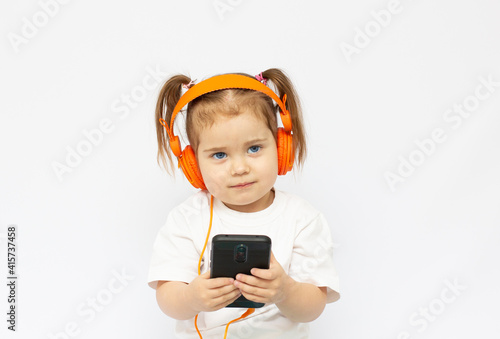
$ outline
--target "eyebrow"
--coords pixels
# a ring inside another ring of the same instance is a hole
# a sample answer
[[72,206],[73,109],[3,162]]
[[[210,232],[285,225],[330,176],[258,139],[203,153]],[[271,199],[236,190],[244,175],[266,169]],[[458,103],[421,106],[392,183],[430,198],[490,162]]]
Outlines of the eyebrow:
[[[228,148],[223,146],[222,146],[220,147],[213,147],[209,149],[203,150],[204,153],[223,152]],[[264,142],[265,141],[267,141],[267,138],[258,138],[250,140],[248,142],[244,142],[246,146]]]

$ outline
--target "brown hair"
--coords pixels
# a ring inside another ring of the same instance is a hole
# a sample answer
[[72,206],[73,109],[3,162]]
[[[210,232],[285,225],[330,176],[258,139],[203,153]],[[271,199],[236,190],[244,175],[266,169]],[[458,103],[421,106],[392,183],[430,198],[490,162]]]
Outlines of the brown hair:
[[[277,133],[277,113],[279,108],[270,97],[261,92],[247,89],[224,89],[205,94],[188,103],[186,113],[186,130],[188,139],[196,154],[199,141],[199,132],[204,128],[211,126],[219,116],[234,116],[251,107],[250,111],[266,122],[276,139]],[[181,97],[182,85],[190,83],[192,79],[183,75],[175,75],[167,80],[160,91],[156,107],[155,118],[158,146],[157,160],[168,171],[175,168],[173,164],[171,152],[167,134],[159,119],[163,119],[169,124],[175,106]],[[283,96],[287,94],[286,106],[291,116],[292,122],[293,144],[295,152],[295,159],[294,166],[300,167],[304,162],[306,155],[306,143],[300,104],[297,94],[291,82],[282,70],[274,68],[262,72],[262,76],[274,85],[276,94],[283,100]],[[250,77],[254,78],[247,74],[237,73]]]

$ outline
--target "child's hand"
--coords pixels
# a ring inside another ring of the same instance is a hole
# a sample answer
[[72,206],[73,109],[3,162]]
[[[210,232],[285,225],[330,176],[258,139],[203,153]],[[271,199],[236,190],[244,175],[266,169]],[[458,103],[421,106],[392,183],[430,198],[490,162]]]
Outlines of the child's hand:
[[216,278],[210,279],[210,271],[207,272],[195,278],[188,286],[187,302],[190,302],[193,309],[198,313],[202,311],[207,312],[215,311],[228,305],[237,299],[241,294],[236,286],[234,286],[234,279],[230,278]]
[[252,301],[262,303],[278,303],[285,299],[288,293],[295,281],[290,277],[289,277],[275,258],[273,253],[271,251],[270,268],[268,269],[260,269],[254,268],[250,271],[252,275],[237,274],[234,284],[241,292],[245,298]]

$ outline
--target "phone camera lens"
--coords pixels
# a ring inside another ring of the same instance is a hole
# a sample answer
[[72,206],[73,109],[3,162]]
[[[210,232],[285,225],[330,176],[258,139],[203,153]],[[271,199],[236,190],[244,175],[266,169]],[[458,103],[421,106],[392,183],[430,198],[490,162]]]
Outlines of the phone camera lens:
[[247,259],[247,246],[243,244],[242,244],[235,246],[235,261],[241,263],[245,262]]

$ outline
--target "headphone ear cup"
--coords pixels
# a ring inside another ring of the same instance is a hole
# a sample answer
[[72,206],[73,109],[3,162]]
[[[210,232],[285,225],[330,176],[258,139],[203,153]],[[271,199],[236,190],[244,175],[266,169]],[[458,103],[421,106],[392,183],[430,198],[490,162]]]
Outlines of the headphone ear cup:
[[277,139],[278,166],[278,175],[284,175],[293,168],[294,157],[293,142],[292,134],[285,131],[284,128],[278,128]]
[[202,176],[197,164],[196,157],[192,148],[189,144],[184,150],[179,160],[180,166],[183,172],[190,183],[196,188],[204,190],[206,189]]

